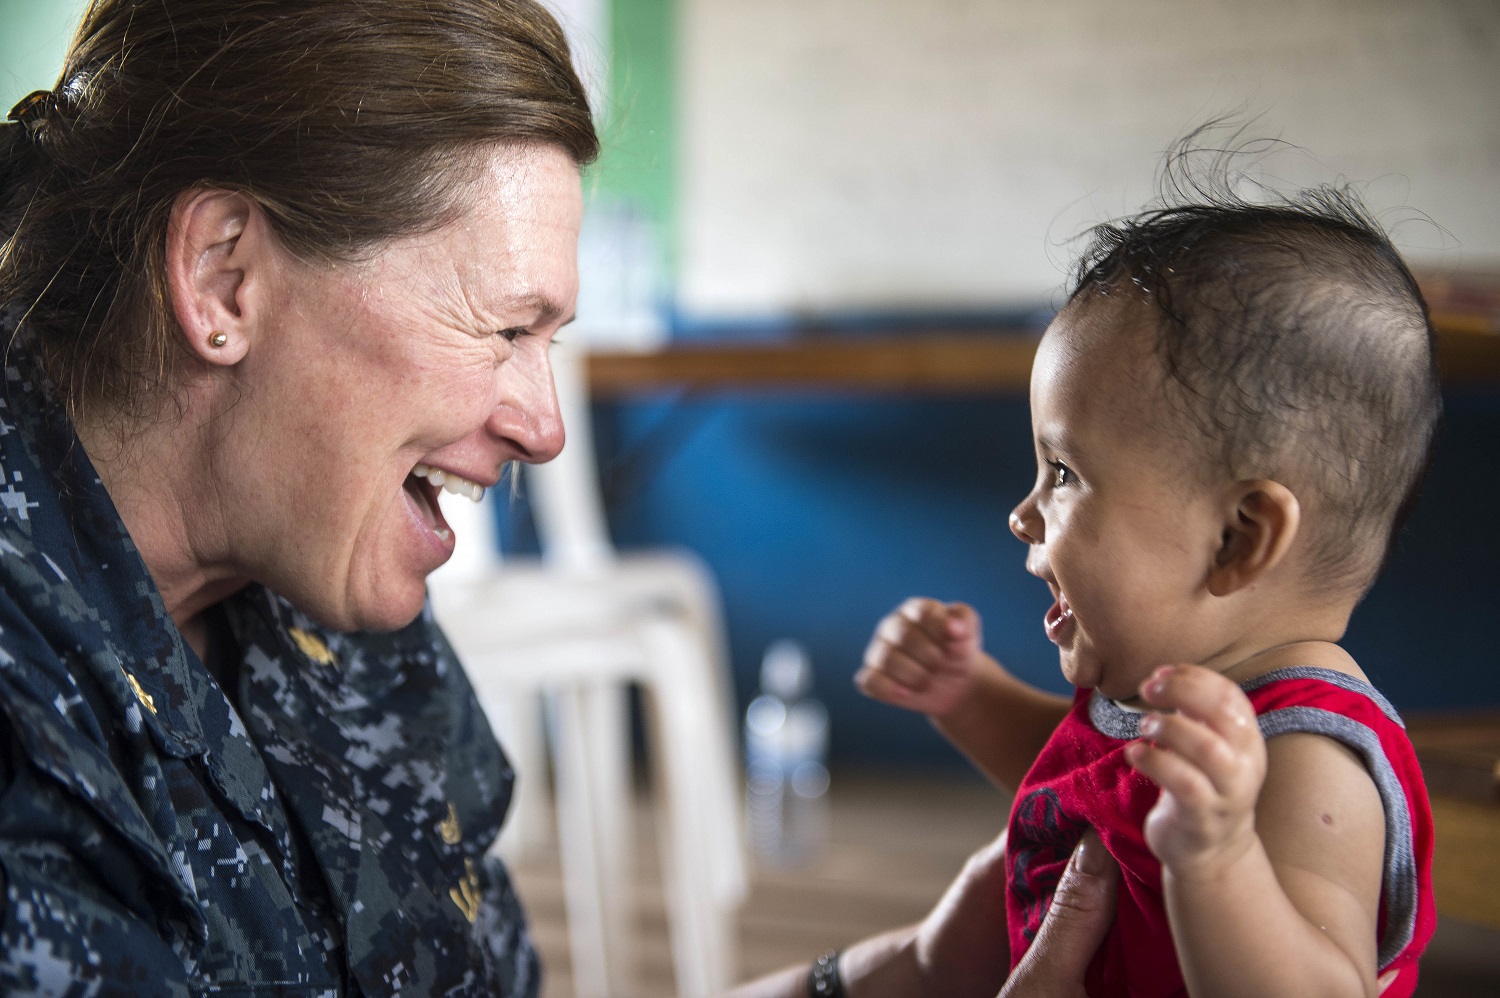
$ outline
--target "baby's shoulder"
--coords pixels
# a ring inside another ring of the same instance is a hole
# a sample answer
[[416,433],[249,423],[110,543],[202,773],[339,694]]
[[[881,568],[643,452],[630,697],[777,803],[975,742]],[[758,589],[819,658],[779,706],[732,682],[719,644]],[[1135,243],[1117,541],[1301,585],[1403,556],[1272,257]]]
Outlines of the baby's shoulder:
[[1357,898],[1373,919],[1378,909],[1384,925],[1378,940],[1378,966],[1385,968],[1416,939],[1420,945],[1430,933],[1430,862],[1432,830],[1420,768],[1397,709],[1374,687],[1350,655],[1333,643],[1320,643],[1247,678],[1237,678],[1256,711],[1258,727],[1266,738],[1266,774],[1256,806],[1256,830],[1284,888],[1303,912],[1324,912],[1328,894]]
[[1270,650],[1225,673],[1247,695],[1259,718],[1263,734],[1268,738],[1288,731],[1305,730],[1314,733],[1330,733],[1310,710],[1351,716],[1368,725],[1384,726],[1381,718],[1399,728],[1403,725],[1394,707],[1371,682],[1352,655],[1336,643],[1323,641],[1303,641]]
[[1266,740],[1266,776],[1257,810],[1257,825],[1264,831],[1274,827],[1302,845],[1327,833],[1342,837],[1349,850],[1365,839],[1378,846],[1389,830],[1400,840],[1389,844],[1398,854],[1410,857],[1427,819],[1419,803],[1426,799],[1420,767],[1397,710],[1364,676],[1320,665],[1289,665],[1266,672],[1241,684],[1255,710],[1259,729]]
[[1394,705],[1361,674],[1356,675],[1322,666],[1293,665],[1266,672],[1240,683],[1255,712],[1262,735],[1268,739],[1291,733],[1321,734],[1355,746],[1378,742],[1392,735],[1404,739],[1404,723]]

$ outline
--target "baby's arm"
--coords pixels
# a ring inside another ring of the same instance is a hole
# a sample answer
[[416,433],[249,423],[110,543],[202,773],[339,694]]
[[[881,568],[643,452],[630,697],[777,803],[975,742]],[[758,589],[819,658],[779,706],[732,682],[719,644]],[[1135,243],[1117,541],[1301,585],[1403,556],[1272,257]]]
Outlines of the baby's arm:
[[1153,707],[1175,713],[1149,715],[1142,723],[1143,740],[1127,748],[1129,762],[1163,788],[1146,824],[1146,839],[1163,865],[1163,890],[1179,962],[1192,998],[1231,996],[1375,996],[1377,925],[1384,843],[1384,813],[1375,785],[1360,761],[1339,743],[1317,735],[1289,734],[1264,742],[1248,699],[1231,681],[1205,668],[1186,666],[1160,669],[1142,687],[1142,697]]
[[1013,791],[1069,708],[1069,699],[1034,688],[1011,675],[981,648],[981,618],[966,604],[912,597],[882,620],[876,630],[854,681],[863,693],[880,701],[924,713],[986,776],[1003,788]]

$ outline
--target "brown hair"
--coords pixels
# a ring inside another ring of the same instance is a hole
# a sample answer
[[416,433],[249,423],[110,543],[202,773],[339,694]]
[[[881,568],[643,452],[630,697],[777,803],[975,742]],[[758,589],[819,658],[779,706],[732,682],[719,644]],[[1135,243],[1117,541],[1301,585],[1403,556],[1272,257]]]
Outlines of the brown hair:
[[166,232],[174,201],[183,190],[208,186],[242,192],[260,204],[287,249],[307,259],[342,260],[392,237],[428,230],[443,223],[480,147],[501,143],[556,145],[583,166],[599,152],[585,93],[571,65],[564,35],[551,15],[533,0],[93,0],[83,18],[56,89],[21,101],[0,133],[0,305],[75,419],[102,409],[145,415],[160,398],[177,344],[164,278]]

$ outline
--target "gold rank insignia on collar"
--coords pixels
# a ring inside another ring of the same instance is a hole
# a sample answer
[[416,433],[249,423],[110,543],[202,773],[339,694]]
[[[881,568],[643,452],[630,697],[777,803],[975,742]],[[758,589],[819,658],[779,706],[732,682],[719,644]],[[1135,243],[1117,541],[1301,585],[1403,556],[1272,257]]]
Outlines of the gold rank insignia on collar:
[[122,671],[129,685],[138,699],[153,715],[157,713],[157,709],[154,704],[154,698],[148,693],[143,688],[136,678],[131,673]]
[[293,627],[288,629],[288,633],[303,655],[319,665],[337,666],[337,659],[335,655],[319,637],[301,628]]
[[462,828],[454,805],[449,801],[447,816],[438,826],[439,835],[444,843],[448,845],[457,845],[462,839]]
[[458,886],[450,888],[449,896],[463,914],[468,922],[472,923],[476,920],[481,899],[478,879],[471,860],[465,859],[465,876]]

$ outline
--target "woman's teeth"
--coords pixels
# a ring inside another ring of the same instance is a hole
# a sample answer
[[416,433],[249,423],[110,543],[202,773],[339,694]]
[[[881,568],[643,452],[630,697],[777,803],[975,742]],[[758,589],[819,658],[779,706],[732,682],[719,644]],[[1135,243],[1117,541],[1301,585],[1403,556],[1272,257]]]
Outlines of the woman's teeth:
[[418,463],[413,470],[413,475],[425,479],[434,486],[439,487],[450,493],[466,497],[476,503],[481,501],[485,490],[483,486],[460,476]]

